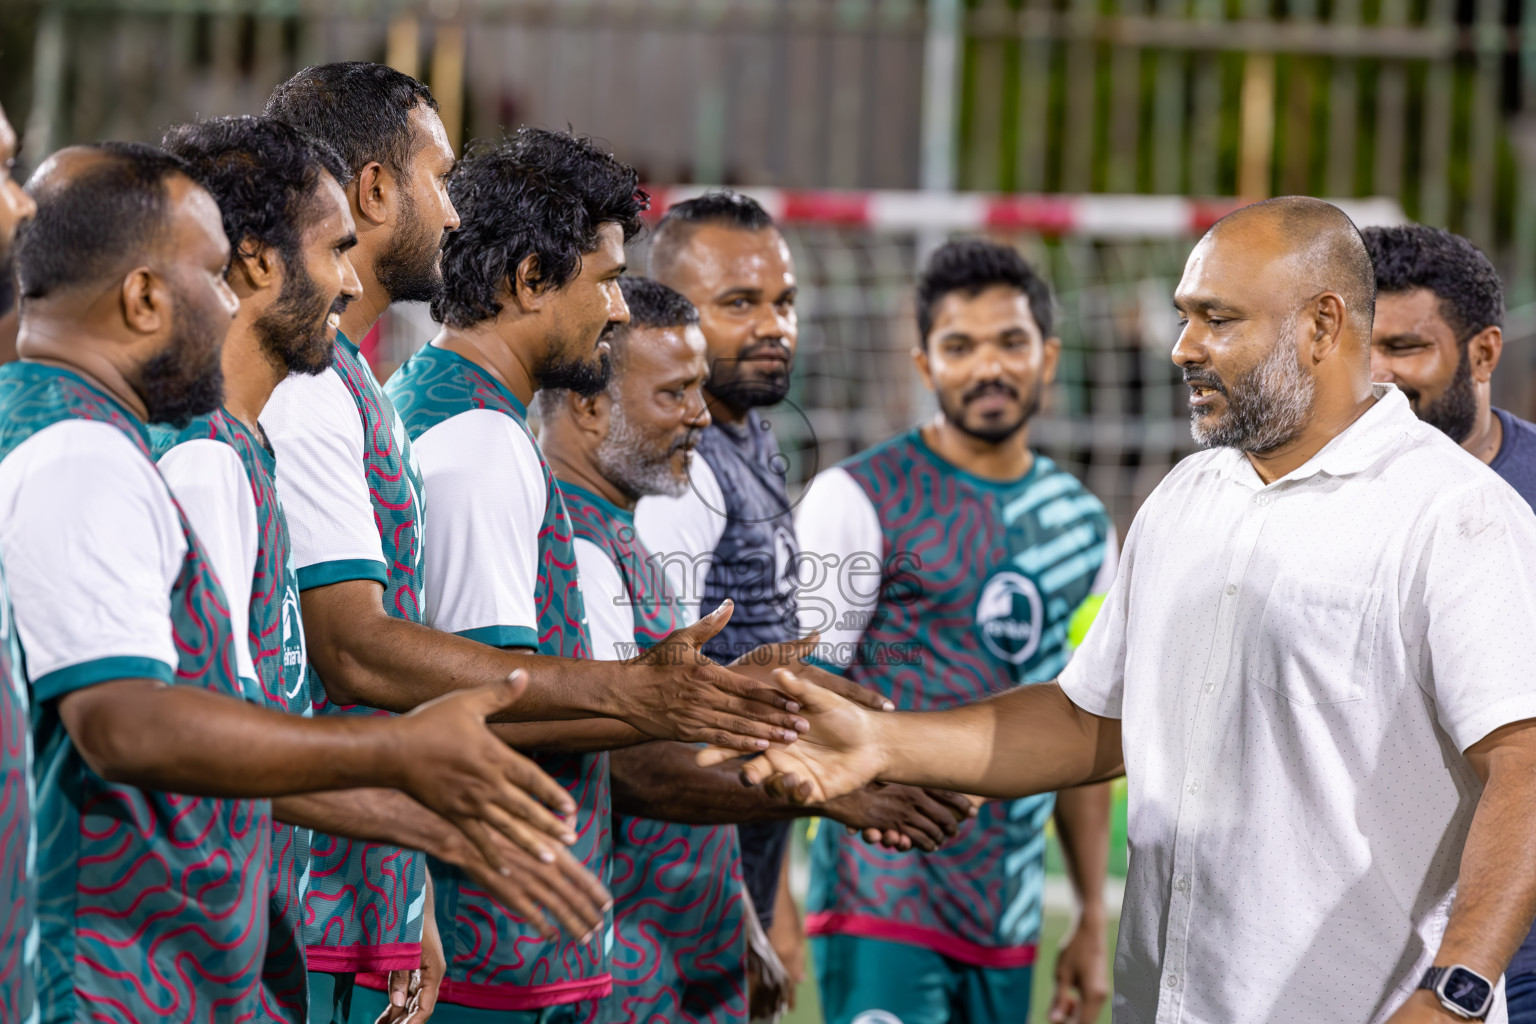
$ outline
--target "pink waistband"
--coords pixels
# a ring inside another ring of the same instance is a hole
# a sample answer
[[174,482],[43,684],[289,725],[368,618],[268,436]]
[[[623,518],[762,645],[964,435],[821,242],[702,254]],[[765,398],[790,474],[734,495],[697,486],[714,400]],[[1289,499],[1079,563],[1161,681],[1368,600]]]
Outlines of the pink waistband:
[[865,915],[830,912],[819,912],[806,915],[805,930],[807,935],[848,935],[920,946],[970,965],[987,968],[1013,968],[1029,966],[1036,962],[1038,944],[1008,947],[991,947],[978,945],[939,930]]
[[363,946],[307,946],[306,951],[307,970],[330,973],[381,972],[417,969],[421,964],[421,947],[419,943],[399,943]]
[[[592,978],[580,979],[535,986],[520,986],[489,984],[443,980],[438,1001],[479,1009],[516,1011],[528,1010],[605,998],[612,994],[612,975],[604,974]],[[376,990],[387,989],[387,976],[382,973],[359,973],[355,981],[360,986]]]

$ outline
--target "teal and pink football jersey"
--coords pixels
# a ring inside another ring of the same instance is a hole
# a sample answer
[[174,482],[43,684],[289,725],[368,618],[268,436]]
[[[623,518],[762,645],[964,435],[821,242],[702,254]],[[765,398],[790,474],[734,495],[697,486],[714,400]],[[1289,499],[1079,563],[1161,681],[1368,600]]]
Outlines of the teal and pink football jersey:
[[[820,630],[829,666],[889,697],[900,710],[939,710],[975,701],[1016,686],[1054,679],[1069,658],[1068,630],[1075,612],[1107,584],[1115,563],[1111,524],[1101,502],[1042,454],[1017,481],[993,481],[964,472],[933,453],[915,428],[820,475],[808,487],[796,517],[804,554],[819,568],[799,600],[801,627]],[[1017,800],[987,802],[955,838],[935,853],[896,853],[863,843],[840,828],[820,828],[814,843],[806,930],[811,934],[847,934],[922,945],[961,961],[983,967],[1021,967],[1033,962],[1041,924],[1046,833],[1055,797],[1048,794]]]
[[[299,591],[356,580],[372,580],[384,586],[383,606],[391,616],[421,622],[421,484],[408,439],[391,403],[354,344],[338,334],[333,368],[316,376],[292,375],[276,388],[260,420],[275,452],[277,489],[287,518]],[[419,966],[426,865],[424,854],[384,844],[316,833],[312,834],[309,883],[304,909],[308,967],[312,972],[371,972],[414,969]],[[309,685],[315,715],[388,715],[380,709],[339,705],[328,699],[323,678],[310,666]]]
[[27,362],[0,367],[0,544],[8,571],[16,626],[32,678],[33,736],[38,762],[38,843],[39,1008],[42,1021],[146,1022],[159,1020],[250,1019],[260,1014],[260,974],[266,951],[272,831],[269,802],[189,796],[108,783],[86,765],[59,719],[56,701],[83,688],[120,679],[146,678],[240,698],[234,645],[242,638],[201,544],[153,464],[145,426],[108,395],[71,371]]
[[0,573],[0,1004],[18,1023],[31,1020],[36,1007],[35,974],[37,965],[36,896],[36,835],[34,825],[35,796],[27,682],[14,627],[8,592]]
[[[237,418],[221,410],[197,419],[184,430],[151,429],[161,470],[214,561],[227,594],[237,603],[231,614],[237,621],[244,610],[251,679],[246,682],[246,698],[273,709],[306,717],[312,714],[298,593],[286,520],[276,490],[274,457],[263,442]],[[264,1019],[301,1024],[308,1016],[306,965],[304,954],[303,909],[309,867],[310,831],[274,820],[268,950],[261,980]]]
[[[735,826],[678,824],[615,814],[611,889],[615,902],[611,968],[614,986],[600,1019],[609,1023],[661,1020],[708,1024],[741,1024],[747,1020],[746,943],[740,847]],[[560,484],[575,531],[577,554],[596,656],[606,659],[625,659],[656,644],[690,618],[659,563],[637,535],[633,513],[576,484]],[[611,637],[600,623],[613,622]]]
[[[412,356],[390,380],[386,389],[401,417],[421,465],[426,506],[426,620],[428,625],[497,647],[534,649],[543,654],[575,658],[591,657],[573,544],[573,528],[553,477],[526,422],[526,409],[515,396],[473,362],[430,344]],[[480,1009],[523,1010],[602,999],[612,989],[604,943],[607,928],[585,946],[567,935],[549,943],[452,866],[433,861],[432,871],[439,923],[449,967],[440,997],[446,1002]],[[534,760],[572,795],[578,806],[572,854],[604,882],[608,877],[611,849],[607,753],[581,755],[538,754]]]

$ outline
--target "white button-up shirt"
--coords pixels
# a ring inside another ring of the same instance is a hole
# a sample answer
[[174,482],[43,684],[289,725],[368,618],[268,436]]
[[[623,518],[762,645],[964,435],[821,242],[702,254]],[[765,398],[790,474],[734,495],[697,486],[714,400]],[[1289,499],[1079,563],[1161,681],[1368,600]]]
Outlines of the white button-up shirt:
[[1181,461],[1146,502],[1128,534],[1118,576],[1093,627],[1059,681],[1070,699],[1093,714],[1123,719],[1131,857],[1116,963],[1116,1024],[1383,1021],[1413,990],[1438,949],[1454,894],[1459,858],[1482,787],[1461,752],[1503,724],[1536,717],[1536,515],[1495,473],[1413,415],[1400,391],[1380,384],[1375,404],[1304,466],[1266,487],[1240,451],[1215,449]]

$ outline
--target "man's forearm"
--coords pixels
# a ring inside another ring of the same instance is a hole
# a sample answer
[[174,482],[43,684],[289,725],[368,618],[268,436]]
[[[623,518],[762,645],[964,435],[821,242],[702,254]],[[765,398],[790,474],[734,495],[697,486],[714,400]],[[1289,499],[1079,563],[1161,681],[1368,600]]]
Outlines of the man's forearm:
[[1102,924],[1105,918],[1104,884],[1107,872],[1110,836],[1111,786],[1106,782],[1059,791],[1056,798],[1055,820],[1067,870],[1085,919]]
[[730,603],[700,621],[677,631],[629,662],[547,657],[523,649],[505,650],[386,615],[381,603],[382,589],[377,582],[353,580],[310,589],[302,596],[304,625],[312,662],[332,703],[406,711],[451,692],[496,683],[520,669],[529,673],[525,691],[513,705],[496,710],[493,722],[543,722],[606,718],[622,721],[652,737],[707,742],[743,751],[759,751],[775,741],[791,742],[808,726],[788,694],[720,667],[698,650],[729,619]]
[[702,768],[695,763],[697,749],[687,744],[659,740],[612,753],[610,758],[613,810],[617,813],[682,824],[735,824],[789,820],[815,813],[814,809],[793,804],[788,798],[770,794],[763,786],[742,786],[738,769],[731,765]]
[[280,797],[272,801],[273,817],[285,823],[351,839],[386,843],[441,856],[455,838],[456,829],[452,824],[400,791],[380,788],[363,788]]
[[1530,810],[1536,803],[1536,724],[1521,723],[1499,731],[1467,752],[1469,758],[1486,781],[1462,852],[1456,898],[1435,964],[1461,963],[1492,979],[1502,973],[1530,930],[1536,911],[1536,817]]
[[603,751],[616,751],[651,741],[649,737],[623,722],[605,717],[570,721],[499,723],[490,726],[492,732],[513,748],[525,753],[538,752],[581,754]]
[[119,680],[70,693],[60,699],[60,715],[78,751],[93,770],[112,782],[193,795],[252,798],[378,785],[393,786],[404,782],[398,767],[396,729],[378,719],[342,717],[302,718],[191,687],[166,686],[150,680]]
[[556,658],[525,651],[498,648],[386,614],[377,599],[378,585],[369,581],[352,581],[305,591],[301,599],[311,658],[333,703],[372,707],[402,713],[443,694],[493,682],[520,668],[529,671],[530,683],[514,708],[499,720],[547,721],[609,716],[619,709],[611,696],[618,691],[621,663]]
[[1123,773],[1119,720],[1098,718],[1075,706],[1055,682],[1022,686],[986,700],[942,712],[890,713],[871,715],[883,763],[878,776],[885,780],[997,798],[1014,798],[1075,787],[1116,777]]
[[[558,859],[544,864],[509,845],[505,851],[514,870],[505,875],[490,867],[459,828],[410,797],[395,790],[360,789],[273,799],[273,815],[279,820],[331,834],[423,851],[463,871],[470,880],[512,912],[531,920],[542,920],[547,911],[572,935],[581,935],[602,920],[602,907],[610,898],[600,884],[563,850]],[[434,906],[429,893],[426,906]]]

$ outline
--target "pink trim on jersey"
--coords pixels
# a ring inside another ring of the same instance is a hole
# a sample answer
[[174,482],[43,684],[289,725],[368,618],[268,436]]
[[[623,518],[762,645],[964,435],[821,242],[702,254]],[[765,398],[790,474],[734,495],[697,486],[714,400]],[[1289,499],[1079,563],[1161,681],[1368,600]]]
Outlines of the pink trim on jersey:
[[806,915],[805,929],[806,935],[833,935],[842,934],[921,946],[973,966],[988,968],[1016,968],[1034,965],[1037,957],[1038,944],[1012,947],[988,947],[975,944],[935,929],[863,915],[832,912],[818,912]]
[[[595,977],[534,986],[501,985],[443,980],[439,994],[439,1002],[487,1010],[521,1011],[607,998],[613,991],[612,976],[606,973]],[[359,973],[356,978],[356,985],[375,990],[386,990],[387,976],[381,973]]]
[[384,944],[365,946],[306,946],[307,970],[330,973],[383,972],[418,969],[421,965],[421,943]]

